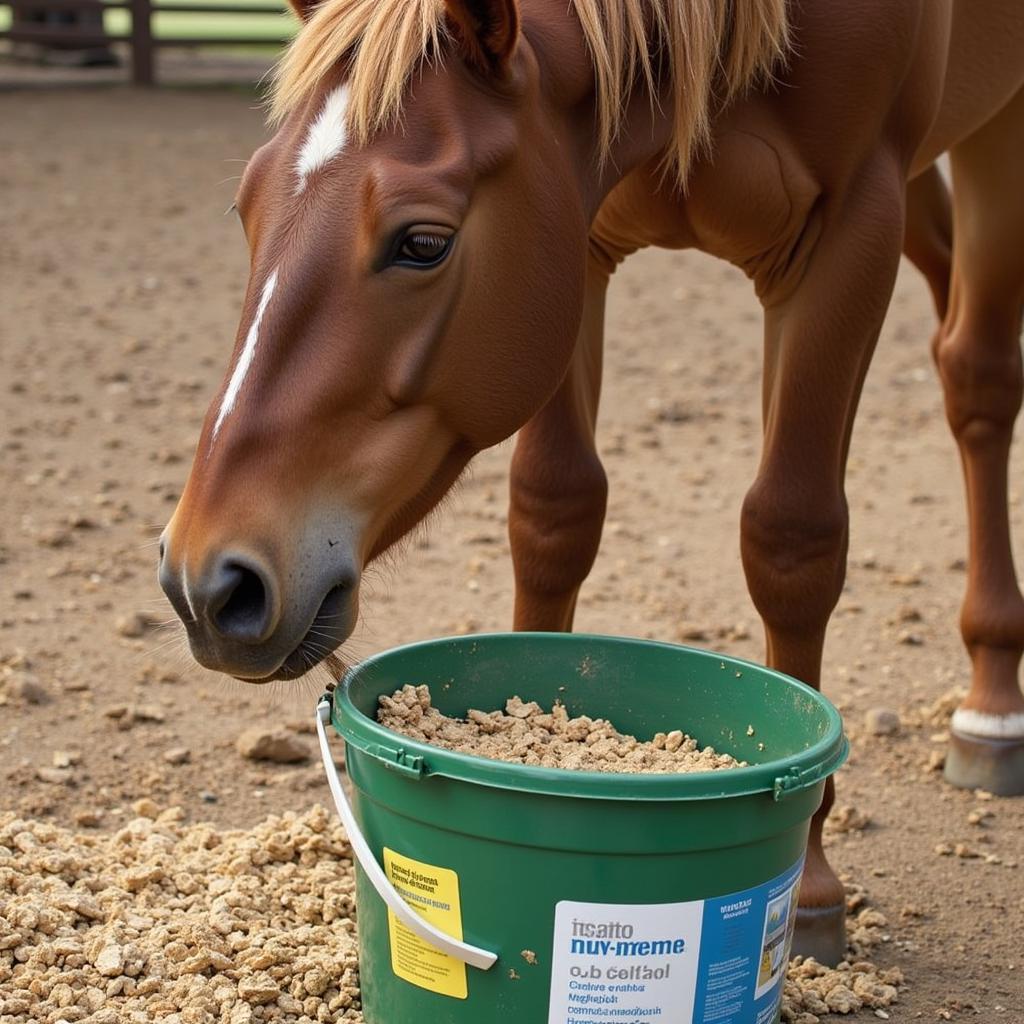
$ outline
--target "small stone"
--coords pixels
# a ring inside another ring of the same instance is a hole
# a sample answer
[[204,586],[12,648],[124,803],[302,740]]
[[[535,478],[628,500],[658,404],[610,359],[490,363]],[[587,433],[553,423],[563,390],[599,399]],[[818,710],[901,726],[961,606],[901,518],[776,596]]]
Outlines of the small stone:
[[109,944],[103,948],[94,961],[94,965],[101,976],[112,978],[122,974],[124,967],[124,956],[123,949],[115,944]]
[[46,547],[56,548],[62,548],[70,544],[72,539],[71,535],[67,530],[57,527],[53,527],[44,530],[39,533],[36,538],[39,545]]
[[867,908],[860,911],[857,917],[857,924],[862,927],[871,928],[882,928],[886,927],[888,923],[886,917],[879,911],[871,908]]
[[277,1000],[281,993],[277,983],[267,972],[258,972],[250,977],[242,978],[238,985],[238,994],[240,998],[250,1005],[263,1005]]
[[144,798],[133,803],[132,808],[137,816],[150,819],[155,819],[160,813],[160,808],[154,801],[148,798]]
[[314,996],[320,996],[329,988],[332,982],[332,978],[328,972],[318,968],[315,968],[306,972],[303,978],[303,985],[309,995]]
[[541,713],[539,705],[534,702],[524,703],[520,698],[513,698],[508,701],[506,707],[506,713],[511,717],[518,719],[528,719]]
[[826,825],[831,831],[843,833],[854,831],[861,831],[868,827],[870,820],[869,816],[849,805],[833,808]]
[[50,784],[63,785],[69,784],[73,778],[72,773],[65,769],[46,767],[41,767],[36,769],[36,775],[39,780]]
[[921,576],[915,573],[903,573],[890,576],[889,581],[891,586],[908,587],[913,587],[920,586],[922,582]]
[[54,751],[52,758],[53,767],[61,769],[67,769],[78,764],[81,760],[81,754],[77,752],[65,751]]
[[667,734],[665,741],[665,749],[670,752],[678,750],[685,738],[683,733],[679,730],[673,730]]
[[256,727],[241,734],[236,743],[236,748],[241,756],[249,760],[288,764],[304,762],[310,758],[309,746],[296,736],[283,729],[272,731]]
[[683,623],[678,628],[676,632],[676,636],[679,640],[702,641],[707,641],[709,638],[709,633],[706,627],[693,623]]
[[166,750],[163,754],[163,760],[170,765],[182,765],[188,763],[191,757],[191,753],[189,749],[184,747],[177,747]]
[[218,802],[218,797],[215,793],[208,791],[202,791],[200,794],[200,798],[203,803],[214,804]]
[[840,984],[830,990],[825,997],[825,1001],[829,1009],[840,1014],[852,1013],[861,1008],[862,1002],[850,988]]
[[78,826],[90,828],[99,827],[102,822],[102,811],[90,810],[79,810],[74,813],[74,821]]
[[869,734],[876,736],[887,736],[896,734],[900,728],[900,719],[898,714],[890,709],[882,708],[870,708],[865,715],[865,726]]
[[525,949],[521,951],[521,958],[532,966],[536,965],[538,961],[537,955],[533,950]]
[[34,676],[25,674],[16,677],[11,688],[12,695],[30,704],[41,705],[49,702],[51,698],[49,693],[38,681]]
[[975,859],[981,856],[966,844],[962,843],[957,843],[954,847],[953,851],[958,858],[965,859]]

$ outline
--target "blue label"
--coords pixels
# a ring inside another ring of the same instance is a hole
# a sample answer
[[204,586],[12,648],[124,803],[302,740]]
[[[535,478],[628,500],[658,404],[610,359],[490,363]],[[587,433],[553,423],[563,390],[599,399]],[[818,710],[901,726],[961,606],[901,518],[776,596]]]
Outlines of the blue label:
[[803,859],[781,875],[755,888],[711,899],[667,904],[604,904],[563,901],[556,906],[549,1024],[771,1024],[777,1016],[791,946]]
[[796,910],[803,859],[798,864],[774,880],[741,893],[704,901],[701,945],[692,1024],[769,1024],[774,1018],[782,993],[781,981],[787,968],[796,918]]

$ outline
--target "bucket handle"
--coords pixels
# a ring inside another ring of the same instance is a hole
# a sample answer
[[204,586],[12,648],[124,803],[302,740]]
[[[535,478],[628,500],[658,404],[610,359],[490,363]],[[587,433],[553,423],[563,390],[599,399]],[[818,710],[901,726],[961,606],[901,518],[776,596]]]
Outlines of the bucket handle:
[[330,749],[325,728],[331,717],[331,706],[329,698],[325,696],[317,705],[316,724],[321,754],[331,792],[339,815],[345,828],[353,851],[366,876],[386,905],[407,928],[431,946],[456,959],[481,970],[489,970],[498,959],[497,954],[459,941],[436,928],[412,910],[394,887],[377,861],[355,818],[354,813],[339,779]]

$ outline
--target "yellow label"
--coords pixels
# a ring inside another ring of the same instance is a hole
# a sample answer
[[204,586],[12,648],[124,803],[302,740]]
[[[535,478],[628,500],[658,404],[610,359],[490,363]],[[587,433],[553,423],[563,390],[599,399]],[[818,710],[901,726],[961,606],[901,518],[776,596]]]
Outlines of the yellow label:
[[[430,924],[460,942],[463,938],[458,876],[454,871],[430,865],[402,856],[385,847],[384,866],[388,879],[410,907]],[[466,964],[436,949],[411,931],[389,910],[388,914],[392,968],[396,976],[418,987],[443,995],[463,999],[468,996]]]

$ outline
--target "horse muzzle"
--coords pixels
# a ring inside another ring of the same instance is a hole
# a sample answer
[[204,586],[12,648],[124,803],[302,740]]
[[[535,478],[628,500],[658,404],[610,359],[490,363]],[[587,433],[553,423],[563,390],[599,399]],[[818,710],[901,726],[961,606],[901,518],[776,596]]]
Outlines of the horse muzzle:
[[181,559],[167,536],[161,546],[159,577],[161,587],[184,624],[193,656],[204,667],[255,683],[299,677],[332,653],[351,633],[357,620],[359,573],[346,547],[334,542],[328,552],[315,559],[309,551],[286,572],[275,568],[269,560],[250,549],[228,548],[206,554],[200,571],[193,575],[185,568],[193,562]]

